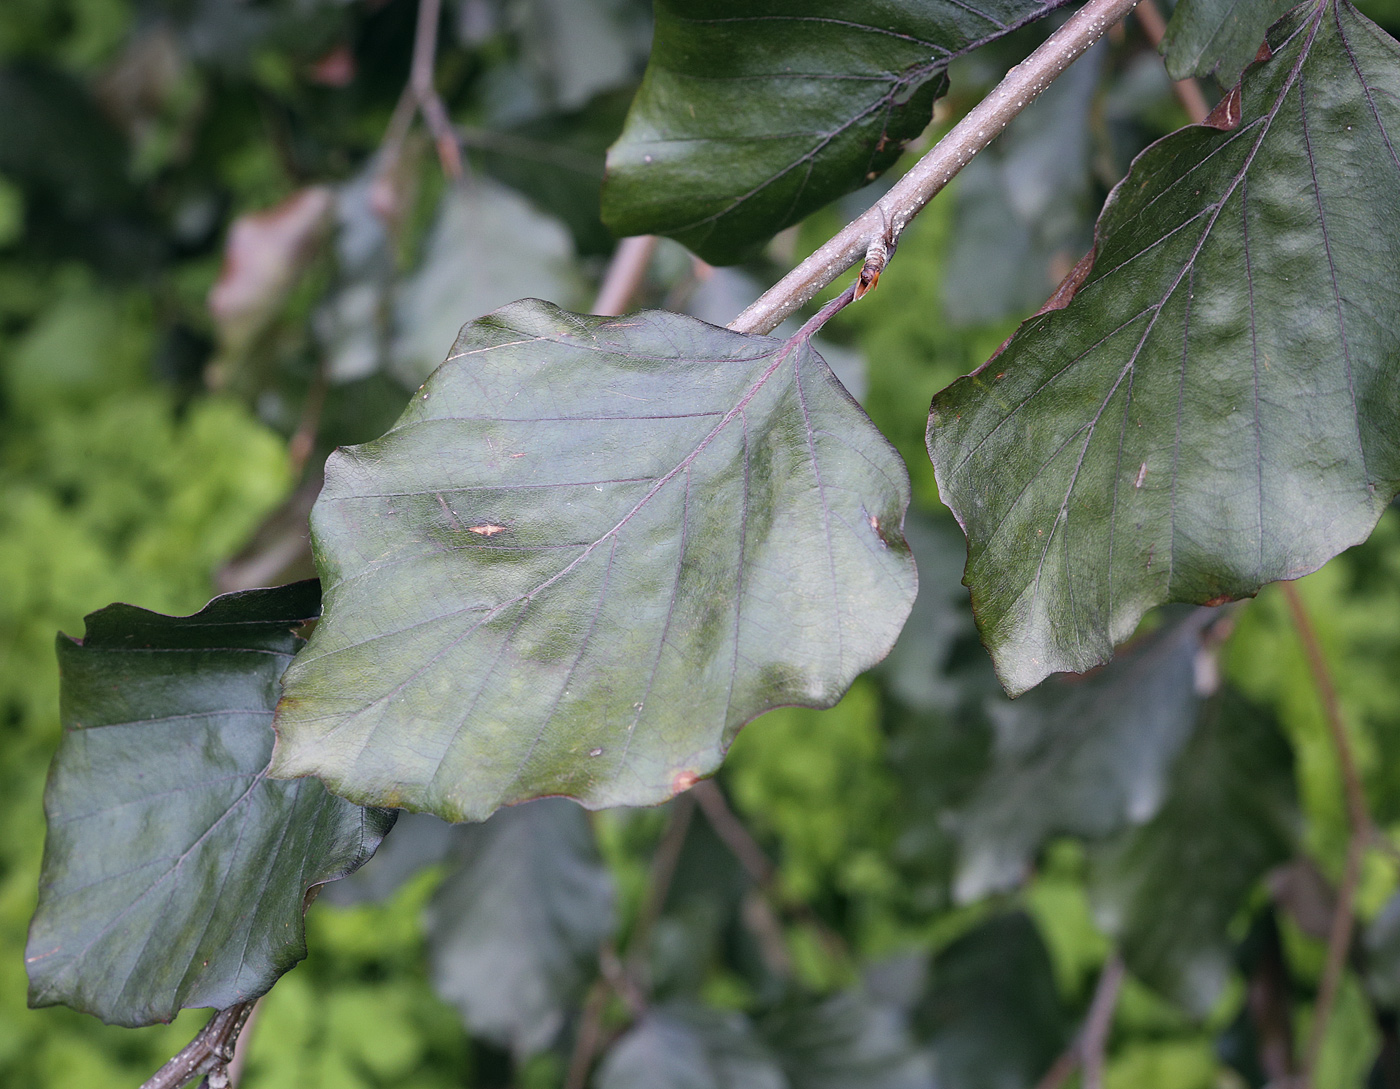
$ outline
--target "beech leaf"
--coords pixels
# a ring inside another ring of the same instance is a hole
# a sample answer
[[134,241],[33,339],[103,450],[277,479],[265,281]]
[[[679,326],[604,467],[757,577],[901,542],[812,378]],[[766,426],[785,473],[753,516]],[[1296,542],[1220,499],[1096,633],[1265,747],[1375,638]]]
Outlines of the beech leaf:
[[1036,852],[1056,833],[1101,839],[1129,824],[1143,824],[1160,808],[1173,762],[1190,736],[1202,703],[1194,685],[1194,666],[1212,610],[1196,609],[1169,621],[1106,667],[1085,678],[1056,678],[1016,702],[996,695],[983,703],[995,737],[991,769],[973,795],[945,820],[961,841],[955,894],[967,903],[993,892],[1011,889],[1025,879]]
[[432,811],[450,820],[482,819],[502,805],[559,793],[592,807],[659,802],[715,770],[738,728],[778,705],[832,706],[857,675],[887,654],[912,605],[916,578],[901,528],[910,488],[902,462],[801,335],[785,340],[736,334],[681,315],[652,312],[615,319],[582,317],[527,300],[470,323],[395,427],[379,440],[333,454],[311,522],[318,562],[325,581],[325,615],[286,678],[273,768],[278,776],[315,775],[351,801]]
[[1234,967],[1235,939],[1229,931],[1249,892],[1269,868],[1287,860],[1296,847],[1301,816],[1297,805],[1292,752],[1274,716],[1227,688],[1204,704],[1193,734],[1174,767],[1167,800],[1153,821],[1118,836],[1092,854],[1090,890],[1099,924],[1117,940],[1131,971],[1202,1018],[1213,1008]]
[[843,0],[657,0],[651,58],[622,135],[609,154],[603,193],[603,219],[618,235],[661,233],[674,237],[713,264],[730,264],[742,259],[777,231],[878,176],[930,122],[934,100],[947,89],[946,69],[950,61],[1053,10],[1064,0],[912,0],[854,8]]
[[990,1089],[1035,1085],[1064,1047],[1071,1025],[1058,993],[1049,953],[1033,921],[1021,912],[995,916],[956,940],[935,957],[930,985],[915,1015],[916,1032],[932,1047],[939,1085],[945,1089]]
[[611,875],[600,860],[585,812],[563,799],[543,799],[528,805],[501,811],[486,823],[458,829],[456,864],[433,899],[426,920],[431,967],[437,992],[460,1009],[468,1029],[524,1056],[542,1050],[554,1040],[596,969],[599,947],[616,925]]
[[1148,608],[1170,600],[1206,604],[1252,595],[1269,581],[1298,578],[1366,537],[1400,486],[1400,295],[1394,273],[1400,266],[1400,144],[1400,46],[1344,0],[1326,0],[1291,13],[1269,32],[1274,56],[1246,72],[1240,91],[1215,112],[1221,126],[1189,126],[1147,149],[1114,191],[1099,222],[1093,266],[1067,304],[1029,319],[988,364],[935,397],[927,436],[942,496],[963,524],[970,545],[966,576],[981,634],[1013,696],[1058,670],[1083,671],[1107,659]]
[[1174,10],[1161,45],[1168,73],[1174,79],[1215,76],[1222,86],[1229,87],[1237,83],[1244,69],[1255,57],[1270,25],[1292,6],[1292,0],[1181,0]]
[[757,1036],[747,1019],[740,1012],[722,1012],[698,1006],[674,1006],[650,1011],[620,1039],[602,1060],[597,1078],[598,1089],[790,1089],[778,1061]]
[[44,803],[48,824],[39,900],[26,951],[31,1006],[65,1004],[128,1027],[172,1019],[182,1007],[229,1007],[261,994],[306,954],[302,916],[309,889],[347,875],[368,859],[393,822],[394,813],[362,809],[331,796],[314,780],[285,783],[266,779],[279,677],[302,641],[291,631],[318,613],[318,586],[313,582],[223,595],[191,617],[168,617],[119,603],[89,615],[83,642],[59,636],[64,735],[52,767]]

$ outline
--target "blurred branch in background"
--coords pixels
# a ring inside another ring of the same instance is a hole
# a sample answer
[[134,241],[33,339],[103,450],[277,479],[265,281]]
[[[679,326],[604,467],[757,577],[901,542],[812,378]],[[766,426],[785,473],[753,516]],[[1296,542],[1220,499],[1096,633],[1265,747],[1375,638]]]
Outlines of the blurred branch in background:
[[400,156],[414,117],[421,114],[435,144],[442,169],[448,178],[455,181],[463,175],[463,164],[459,140],[447,110],[435,86],[435,67],[438,32],[442,12],[441,0],[419,0],[409,80],[392,115],[383,143],[385,165],[395,163]]

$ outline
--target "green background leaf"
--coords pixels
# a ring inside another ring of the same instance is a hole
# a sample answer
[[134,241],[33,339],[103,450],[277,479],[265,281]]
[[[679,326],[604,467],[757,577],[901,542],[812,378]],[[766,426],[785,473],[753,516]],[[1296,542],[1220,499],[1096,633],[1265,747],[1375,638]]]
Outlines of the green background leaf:
[[429,810],[450,820],[481,819],[499,806],[546,794],[570,795],[591,807],[658,802],[714,770],[739,727],[766,709],[785,704],[828,706],[891,646],[912,604],[916,574],[900,530],[908,497],[907,475],[897,456],[805,341],[743,336],[676,315],[645,313],[618,320],[583,318],[528,300],[466,325],[450,356],[385,438],[334,455],[311,522],[326,587],[326,613],[286,679],[274,764],[278,776],[316,775],[351,800]]
[[1231,87],[1238,81],[1245,67],[1254,60],[1270,25],[1293,6],[1290,0],[1181,0],[1173,12],[1161,45],[1168,73],[1175,79],[1215,76],[1223,87]]
[[309,888],[346,875],[366,860],[392,824],[393,814],[356,807],[329,795],[317,782],[275,783],[264,776],[273,741],[270,721],[279,691],[278,679],[301,641],[291,631],[318,612],[318,587],[313,583],[226,595],[191,617],[168,617],[119,604],[89,615],[85,640],[59,639],[65,733],[53,766],[44,803],[49,825],[39,899],[26,953],[33,1005],[64,1003],[118,1024],[137,1025],[168,1020],[184,1007],[226,1007],[263,993],[305,954],[301,914]]
[[1194,686],[1194,666],[1202,630],[1213,614],[1199,609],[1174,619],[1109,665],[1089,677],[1051,680],[1016,702],[994,697],[984,703],[995,737],[991,768],[973,795],[948,819],[961,843],[956,892],[964,902],[1016,886],[1023,880],[1039,848],[1056,833],[1098,838],[1151,817],[1161,805],[1170,768],[1190,734],[1201,703]]
[[563,799],[542,799],[527,805],[502,811],[483,824],[462,829],[454,854],[456,864],[429,906],[427,920],[429,950],[437,992],[458,1007],[469,1030],[523,1055],[549,1046],[582,996],[602,943],[616,927],[612,878],[599,859],[585,812],[576,805]]
[[1124,960],[1137,977],[1161,990],[1199,1017],[1211,1011],[1234,966],[1229,928],[1250,890],[1269,868],[1288,859],[1295,845],[1299,821],[1291,753],[1274,717],[1227,688],[1207,702],[1191,739],[1176,762],[1166,803],[1153,820],[1094,850],[1090,889],[1100,925],[1120,942]]
[[617,235],[660,233],[676,238],[713,264],[738,262],[777,231],[880,175],[930,122],[934,100],[945,91],[948,61],[1052,10],[1058,4],[1020,0],[983,0],[977,4],[935,0],[866,4],[855,11],[840,0],[799,3],[788,0],[658,0],[652,55],[622,136],[609,152],[602,217]]
[[1071,1024],[1056,989],[1050,957],[1032,921],[1023,913],[1013,913],[992,918],[955,941],[935,958],[931,983],[916,1014],[916,1032],[932,1046],[941,1087],[949,1089],[991,1089],[1011,1085],[1033,1086],[1066,1044]]
[[652,1010],[624,1035],[605,1057],[595,1080],[600,1089],[787,1089],[787,1082],[780,1067],[743,1015],[687,1006]]
[[1400,266],[1400,167],[1390,130],[1400,129],[1400,46],[1342,0],[1300,10],[1272,29],[1276,55],[1245,77],[1240,124],[1229,131],[1194,125],[1161,141],[1140,156],[1099,220],[1095,267],[1067,307],[1028,320],[989,364],[936,397],[927,434],[942,493],[969,535],[968,584],[981,631],[1008,691],[1017,694],[1056,670],[1083,670],[1105,660],[1150,606],[1168,601],[1213,602],[1250,595],[1266,582],[1299,577],[1366,537],[1400,485],[1400,391],[1391,374],[1400,356],[1400,319],[1393,271]]

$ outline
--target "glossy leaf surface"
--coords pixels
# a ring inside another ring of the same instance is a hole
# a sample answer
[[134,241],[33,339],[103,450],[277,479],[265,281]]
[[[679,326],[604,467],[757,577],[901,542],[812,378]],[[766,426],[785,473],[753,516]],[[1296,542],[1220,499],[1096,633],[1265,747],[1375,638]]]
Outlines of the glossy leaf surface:
[[586,814],[576,805],[563,799],[543,799],[525,806],[499,812],[487,823],[462,829],[453,869],[433,899],[427,917],[429,953],[437,992],[460,1009],[468,1029],[522,1055],[537,1052],[550,1044],[579,1000],[597,961],[599,947],[616,926],[612,880],[598,856]]
[[64,732],[44,799],[49,829],[36,911],[26,952],[32,1006],[63,1003],[125,1026],[170,1020],[182,1007],[226,1007],[263,993],[306,953],[302,917],[307,890],[350,873],[367,859],[393,823],[393,814],[359,807],[332,796],[316,781],[276,782],[264,775],[274,739],[270,723],[280,688],[278,679],[301,642],[291,631],[319,611],[316,583],[223,595],[193,617],[168,617],[118,603],[89,616],[83,642],[59,636]]
[[1148,148],[1113,194],[1100,221],[1094,266],[1068,305],[1028,320],[989,364],[943,391],[934,402],[927,436],[942,493],[970,539],[966,574],[982,635],[1008,691],[1018,694],[1056,670],[1084,670],[1105,660],[1151,606],[1168,601],[1216,602],[1252,594],[1267,581],[1296,578],[1366,537],[1400,484],[1400,308],[1394,270],[1400,266],[1400,167],[1393,132],[1400,130],[1400,46],[1342,0],[1295,11],[1271,30],[1275,55],[1246,73],[1233,129],[1191,126]]
[[320,775],[336,793],[367,803],[431,810],[451,820],[480,819],[502,805],[550,793],[571,796],[591,807],[658,802],[714,770],[739,727],[778,704],[830,706],[857,675],[887,653],[911,607],[916,574],[900,529],[909,495],[904,465],[805,341],[743,336],[676,315],[649,312],[620,319],[583,318],[527,300],[465,326],[450,356],[386,437],[333,455],[312,522],[326,593],[326,614],[290,672],[278,720],[277,775]]
[[1291,0],[1181,0],[1174,10],[1161,46],[1168,72],[1175,79],[1215,76],[1221,85],[1228,88],[1237,83],[1244,69],[1255,57],[1270,25],[1292,6]]
[[616,234],[666,233],[715,264],[739,261],[777,231],[878,176],[929,123],[935,99],[947,88],[945,69],[954,58],[1052,10],[1058,4],[1028,0],[908,0],[860,5],[857,10],[839,0],[797,3],[792,0],[660,0],[655,4],[656,28],[650,62],[621,137],[609,153],[603,200],[603,218]]
[[1137,977],[1154,986],[1198,1016],[1208,1014],[1234,968],[1231,926],[1250,890],[1269,868],[1286,860],[1293,851],[1300,819],[1295,793],[1292,755],[1274,717],[1227,688],[1207,703],[1193,735],[1174,768],[1167,801],[1152,821],[1117,838],[1095,853],[1090,885],[1099,921],[1119,942],[1127,965]]

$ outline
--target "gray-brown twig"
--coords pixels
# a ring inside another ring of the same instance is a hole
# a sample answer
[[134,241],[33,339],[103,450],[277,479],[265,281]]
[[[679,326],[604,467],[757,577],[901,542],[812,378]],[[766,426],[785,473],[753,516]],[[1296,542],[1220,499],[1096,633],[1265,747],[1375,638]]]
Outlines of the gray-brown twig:
[[[690,791],[714,831],[731,852],[768,901],[775,899],[774,883],[777,869],[739,817],[733,812],[719,787],[711,780],[701,780]],[[803,922],[812,928],[829,954],[844,961],[849,959],[849,951],[843,938],[828,926],[805,904],[793,905],[793,913]],[[852,294],[848,287],[845,297]]]
[[255,1004],[253,999],[217,1012],[193,1039],[143,1084],[140,1089],[180,1089],[198,1078],[208,1077],[210,1089],[226,1089],[229,1085],[228,1068],[234,1056],[236,1042]]
[[1004,79],[872,206],[801,263],[734,320],[728,327],[743,333],[768,333],[854,264],[865,259],[878,239],[891,251],[903,230],[919,211],[1055,79],[1135,6],[1138,0],[1089,0],[1024,61],[1010,70]]
[[1125,966],[1120,956],[1114,953],[1103,966],[1083,1026],[1070,1045],[1056,1060],[1036,1085],[1036,1089],[1060,1089],[1082,1065],[1083,1070],[1082,1089],[1102,1089],[1106,1046],[1125,972]]
[[[1210,112],[1210,107],[1205,98],[1199,83],[1194,79],[1173,81],[1173,90],[1191,121],[1197,124],[1203,123]],[[1166,23],[1153,0],[1140,0],[1136,13],[1137,19],[1150,43],[1159,50],[1166,31]]]
[[420,113],[435,143],[442,168],[449,178],[456,180],[462,176],[463,170],[460,142],[434,81],[438,26],[441,13],[441,0],[420,0],[418,10],[409,80],[392,115],[383,143],[386,153],[382,158],[386,165],[397,159],[415,116]]
[[625,238],[619,241],[606,271],[592,310],[595,315],[616,316],[626,312],[642,283],[658,241],[657,235],[643,235]]
[[1294,583],[1279,583],[1312,675],[1339,764],[1350,829],[1344,871],[1331,926],[1326,959],[1314,1010],[1302,1075],[1303,1086],[1311,1087],[1351,944],[1355,924],[1354,905],[1366,850],[1373,837],[1373,825],[1343,718],[1340,703],[1327,661],[1310,617]]

